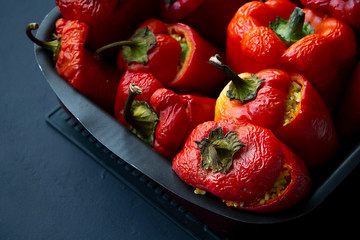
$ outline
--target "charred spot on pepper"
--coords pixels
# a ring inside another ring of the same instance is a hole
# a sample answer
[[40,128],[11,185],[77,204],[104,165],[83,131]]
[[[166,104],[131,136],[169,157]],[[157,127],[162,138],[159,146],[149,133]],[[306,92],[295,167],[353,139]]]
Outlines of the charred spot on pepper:
[[233,162],[233,157],[235,153],[241,149],[244,145],[238,138],[236,133],[232,131],[229,132],[225,135],[221,126],[211,130],[208,136],[208,138],[204,138],[200,141],[195,141],[199,149],[201,156],[201,168],[206,169],[211,169],[214,174],[219,172],[224,173],[228,173]]
[[283,126],[287,125],[288,124],[293,120],[295,119],[299,112],[301,108],[302,92],[302,85],[296,82],[292,82],[290,86],[289,93],[287,98],[285,102],[286,110],[285,112]]
[[242,207],[246,208],[247,207],[259,205],[263,205],[270,201],[275,199],[280,196],[284,192],[291,181],[291,177],[290,168],[291,168],[288,164],[284,164],[282,170],[279,175],[273,186],[269,191],[265,192],[263,197],[261,198],[255,199],[254,201],[250,202],[240,202],[228,200],[222,200],[227,206],[236,208],[238,207]]

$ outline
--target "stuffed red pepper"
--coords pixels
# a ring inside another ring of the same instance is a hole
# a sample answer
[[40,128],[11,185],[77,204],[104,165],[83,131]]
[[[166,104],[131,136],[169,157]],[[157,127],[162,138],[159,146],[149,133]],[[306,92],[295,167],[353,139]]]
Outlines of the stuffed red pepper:
[[331,117],[327,108],[320,96],[305,77],[299,74],[293,73],[289,73],[276,69],[268,69],[260,71],[255,74],[248,73],[236,74],[229,68],[223,64],[216,58],[211,58],[210,62],[220,68],[224,68],[228,71],[232,71],[231,80],[226,86],[218,97],[215,110],[215,120],[220,120],[230,118],[242,121],[248,121],[252,123],[272,130],[279,139],[290,147],[308,166],[313,168],[321,166],[333,159],[338,149],[338,138]]
[[189,136],[181,152],[174,158],[172,167],[178,176],[186,183],[196,188],[194,193],[203,194],[209,192],[221,199],[228,206],[251,211],[266,212],[275,212],[289,208],[305,197],[310,188],[311,180],[305,164],[288,148],[276,138],[270,130],[245,122],[227,120],[225,121],[211,121],[198,125]]
[[231,21],[228,27],[227,52],[227,64],[237,72],[256,72],[268,68],[278,68],[286,71],[297,72],[306,76],[322,97],[330,110],[333,111],[347,83],[347,78],[344,74],[352,67],[357,49],[354,32],[351,27],[333,17],[319,13],[310,9],[301,9],[287,0],[271,0],[264,2],[254,1],[244,4],[237,12]]

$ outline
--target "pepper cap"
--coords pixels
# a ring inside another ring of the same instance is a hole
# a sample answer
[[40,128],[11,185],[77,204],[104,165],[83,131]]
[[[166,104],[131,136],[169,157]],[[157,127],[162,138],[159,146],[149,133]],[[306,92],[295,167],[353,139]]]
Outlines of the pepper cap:
[[234,154],[241,149],[245,145],[240,142],[235,132],[231,131],[224,135],[223,129],[222,127],[218,127],[210,131],[208,138],[204,138],[200,141],[195,141],[200,151],[201,157],[201,168],[208,169],[212,169],[213,174],[220,172],[224,173],[228,173],[232,165],[233,159]]
[[300,8],[296,7],[290,16],[289,20],[284,19],[279,17],[273,22],[269,22],[269,27],[277,34],[280,39],[285,45],[289,46],[306,36],[314,33],[314,29],[311,27],[309,22],[305,22],[305,13]]

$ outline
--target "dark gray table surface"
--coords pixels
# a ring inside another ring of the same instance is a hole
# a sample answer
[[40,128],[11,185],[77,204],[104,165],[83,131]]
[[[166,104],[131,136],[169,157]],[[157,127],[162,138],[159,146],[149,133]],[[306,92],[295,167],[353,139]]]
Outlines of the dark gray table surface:
[[[0,14],[1,29],[0,42],[0,213],[0,239],[183,239],[190,239],[189,235],[151,206],[120,181],[113,176],[46,123],[45,115],[59,104],[57,99],[42,75],[36,63],[32,44],[25,35],[25,27],[30,22],[40,22],[43,18],[55,5],[55,1],[36,0],[14,1],[1,1]],[[334,232],[347,233],[358,231],[351,223],[358,225],[360,209],[357,199],[359,184],[358,168],[353,175],[318,209],[307,219],[297,225],[302,232],[307,229],[316,229],[319,233]]]

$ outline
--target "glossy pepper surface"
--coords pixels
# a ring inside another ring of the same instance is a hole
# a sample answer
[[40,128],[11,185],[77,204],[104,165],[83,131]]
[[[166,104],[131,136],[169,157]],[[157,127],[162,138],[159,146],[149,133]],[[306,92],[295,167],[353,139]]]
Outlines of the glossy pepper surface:
[[[147,72],[153,75],[167,88],[174,90],[184,89],[208,95],[216,95],[225,83],[225,75],[219,70],[214,68],[208,64],[209,57],[217,53],[224,56],[220,50],[212,45],[203,38],[189,26],[181,23],[167,24],[161,21],[155,19],[151,19],[146,21],[139,27],[138,31],[145,28],[153,34],[156,39],[156,43],[145,54],[145,61],[136,60],[132,60],[128,53],[124,53],[125,49],[132,53],[131,46],[126,49],[123,47],[118,56],[117,64],[120,71]],[[130,57],[130,61],[125,59]]]
[[306,7],[320,12],[327,13],[344,22],[355,27],[360,30],[360,2],[356,0],[301,0],[301,3]]
[[[306,78],[299,74],[293,73],[289,73],[276,69],[267,69],[253,74],[249,73],[233,74],[232,79],[225,87],[217,99],[215,110],[215,120],[222,120],[230,118],[240,121],[247,121],[252,123],[272,130],[279,139],[286,144],[310,167],[318,167],[331,160],[338,150],[338,140],[332,119],[326,106],[317,92]],[[240,93],[252,91],[251,98],[244,99],[244,95]],[[219,61],[213,63],[223,65],[218,67],[228,67]],[[256,86],[252,87],[253,82],[257,82]],[[218,60],[211,58],[210,62]]]
[[191,26],[200,34],[212,43],[224,49],[226,44],[226,30],[228,24],[238,8],[247,1],[245,0],[229,0],[225,1],[211,0],[162,0],[160,11],[160,15],[161,19],[168,23],[172,23],[181,22]]
[[121,78],[120,72],[111,64],[97,59],[90,51],[85,48],[85,44],[88,33],[88,26],[84,23],[77,20],[68,20],[61,18],[56,22],[56,31],[58,35],[58,38],[49,42],[42,42],[39,40],[34,39],[37,44],[54,52],[55,63],[56,61],[55,67],[59,75],[67,81],[76,89],[109,113],[113,114],[116,91],[119,82]]
[[322,97],[330,110],[333,110],[346,84],[346,80],[343,76],[346,70],[352,67],[357,48],[354,33],[351,27],[333,17],[318,13],[310,9],[299,9],[292,3],[286,0],[269,0],[264,3],[255,1],[244,4],[237,12],[229,24],[228,28],[227,51],[227,64],[236,72],[256,72],[268,68],[278,68],[286,71],[297,72],[306,76]]
[[283,210],[292,206],[301,200],[308,192],[311,184],[311,180],[305,164],[282,143],[276,138],[270,130],[245,122],[234,122],[230,120],[211,121],[198,125],[190,135],[181,151],[173,160],[173,169],[182,180],[195,188],[197,192],[209,192],[221,199],[229,206],[252,211],[267,212],[273,212]]
[[[131,129],[138,137],[151,146],[160,154],[167,159],[171,160],[181,149],[187,137],[194,127],[203,122],[214,119],[215,99],[187,94],[177,94],[169,89],[163,88],[160,82],[152,75],[148,73],[139,73],[127,72],[124,76],[119,85],[116,99],[115,110],[115,115],[118,121]],[[130,89],[129,84],[132,86]]]
[[132,32],[141,22],[150,17],[154,17],[160,5],[160,0],[154,0],[150,1],[146,0],[56,0],[56,4],[64,18],[82,21],[89,26],[89,35],[86,43],[90,50],[94,50],[106,44],[124,39],[130,36]]

